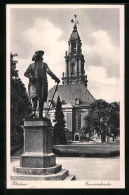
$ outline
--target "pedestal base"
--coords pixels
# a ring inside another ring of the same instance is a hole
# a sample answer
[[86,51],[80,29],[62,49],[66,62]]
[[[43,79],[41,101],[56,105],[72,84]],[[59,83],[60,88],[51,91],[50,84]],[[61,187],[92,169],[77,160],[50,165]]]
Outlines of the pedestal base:
[[52,153],[48,154],[36,153],[23,153],[25,154],[21,155],[20,164],[21,167],[38,168],[43,168],[50,167],[56,164],[56,156]]
[[46,175],[55,174],[62,170],[62,165],[57,165],[47,168],[29,168],[17,167],[13,167],[13,172],[19,174],[34,175]]
[[20,175],[16,174],[13,174],[11,177],[12,180],[32,180],[30,181],[34,180],[32,181],[37,180],[41,180],[39,181],[43,180],[47,181],[50,180],[48,181],[57,180],[61,180],[59,181],[66,180],[74,180],[75,178],[75,176],[73,176],[69,175],[69,171],[64,169],[62,169],[62,170],[55,174],[47,175],[28,175],[18,174]]
[[51,128],[51,124],[49,119],[42,120],[36,119],[24,121],[24,152],[22,156],[21,154],[20,161],[20,167],[13,167],[13,173],[11,177],[12,180],[63,180],[67,178],[67,180],[71,180],[75,179],[75,176],[69,176],[69,172],[68,170],[62,169],[62,165],[56,165],[56,157],[52,152],[52,143]]

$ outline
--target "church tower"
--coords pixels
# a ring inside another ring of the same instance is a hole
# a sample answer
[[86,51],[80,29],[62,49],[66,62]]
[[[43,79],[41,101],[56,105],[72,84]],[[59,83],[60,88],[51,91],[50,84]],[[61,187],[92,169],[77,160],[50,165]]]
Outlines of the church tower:
[[82,48],[81,50],[82,45],[81,40],[79,34],[77,30],[77,26],[78,22],[76,19],[77,15],[74,15],[75,19],[74,21],[72,18],[71,22],[75,23],[74,24],[72,33],[68,42],[68,53],[66,50],[65,61],[65,73],[63,73],[63,78],[62,76],[63,84],[64,85],[82,84],[84,84],[87,88],[87,75],[85,75],[84,64],[85,63],[84,56],[82,53]]
[[[70,21],[74,23],[73,30],[70,36],[68,43],[68,51],[66,52],[65,59],[65,73],[63,73],[62,82],[63,80],[63,85],[58,85],[58,90],[54,93],[57,88],[57,86],[56,85],[52,87],[49,91],[48,96],[48,105],[46,105],[46,110],[48,110],[49,104],[51,101],[53,99],[53,102],[52,106],[49,113],[52,121],[54,119],[55,107],[56,107],[57,97],[59,96],[62,103],[62,106],[65,117],[66,123],[66,127],[68,131],[67,133],[68,137],[69,140],[78,141],[80,140],[80,133],[79,135],[80,130],[84,125],[84,118],[88,113],[90,108],[90,104],[94,102],[96,100],[95,99],[90,92],[87,87],[87,75],[85,74],[84,65],[85,63],[84,56],[82,53],[82,45],[80,37],[77,28],[78,21],[76,20],[77,16],[75,15],[74,14],[75,19]],[[53,98],[53,94],[55,94],[54,99]]]

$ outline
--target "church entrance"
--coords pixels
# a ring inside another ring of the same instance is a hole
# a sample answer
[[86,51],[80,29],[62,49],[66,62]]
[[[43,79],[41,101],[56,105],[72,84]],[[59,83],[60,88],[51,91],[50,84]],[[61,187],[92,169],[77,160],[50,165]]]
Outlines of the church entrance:
[[76,132],[74,135],[74,141],[79,142],[80,141],[80,137],[79,132]]
[[79,141],[79,136],[77,135],[75,135],[75,141]]

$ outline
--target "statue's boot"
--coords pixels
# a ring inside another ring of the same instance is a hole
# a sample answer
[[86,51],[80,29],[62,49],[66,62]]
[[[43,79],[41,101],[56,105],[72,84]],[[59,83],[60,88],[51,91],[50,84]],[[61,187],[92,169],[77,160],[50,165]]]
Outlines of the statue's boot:
[[35,108],[32,104],[33,108],[32,106],[32,111],[30,115],[29,114],[29,118],[37,117],[36,116],[36,106]]
[[32,111],[30,115],[29,114],[29,118],[33,118],[34,117],[35,118],[36,117],[36,113],[37,103],[37,98],[33,98],[32,101]]
[[44,102],[43,101],[39,101],[39,118],[43,118],[43,112]]
[[39,113],[39,118],[43,118],[43,114],[40,110]]

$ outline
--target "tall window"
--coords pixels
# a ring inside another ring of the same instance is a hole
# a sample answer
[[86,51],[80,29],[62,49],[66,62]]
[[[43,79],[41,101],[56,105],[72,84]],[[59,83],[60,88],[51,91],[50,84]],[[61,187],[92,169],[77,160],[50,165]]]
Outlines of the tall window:
[[75,64],[73,62],[71,65],[71,74],[74,75],[75,73]]
[[76,50],[76,43],[72,43],[71,46],[71,52],[75,52]]

